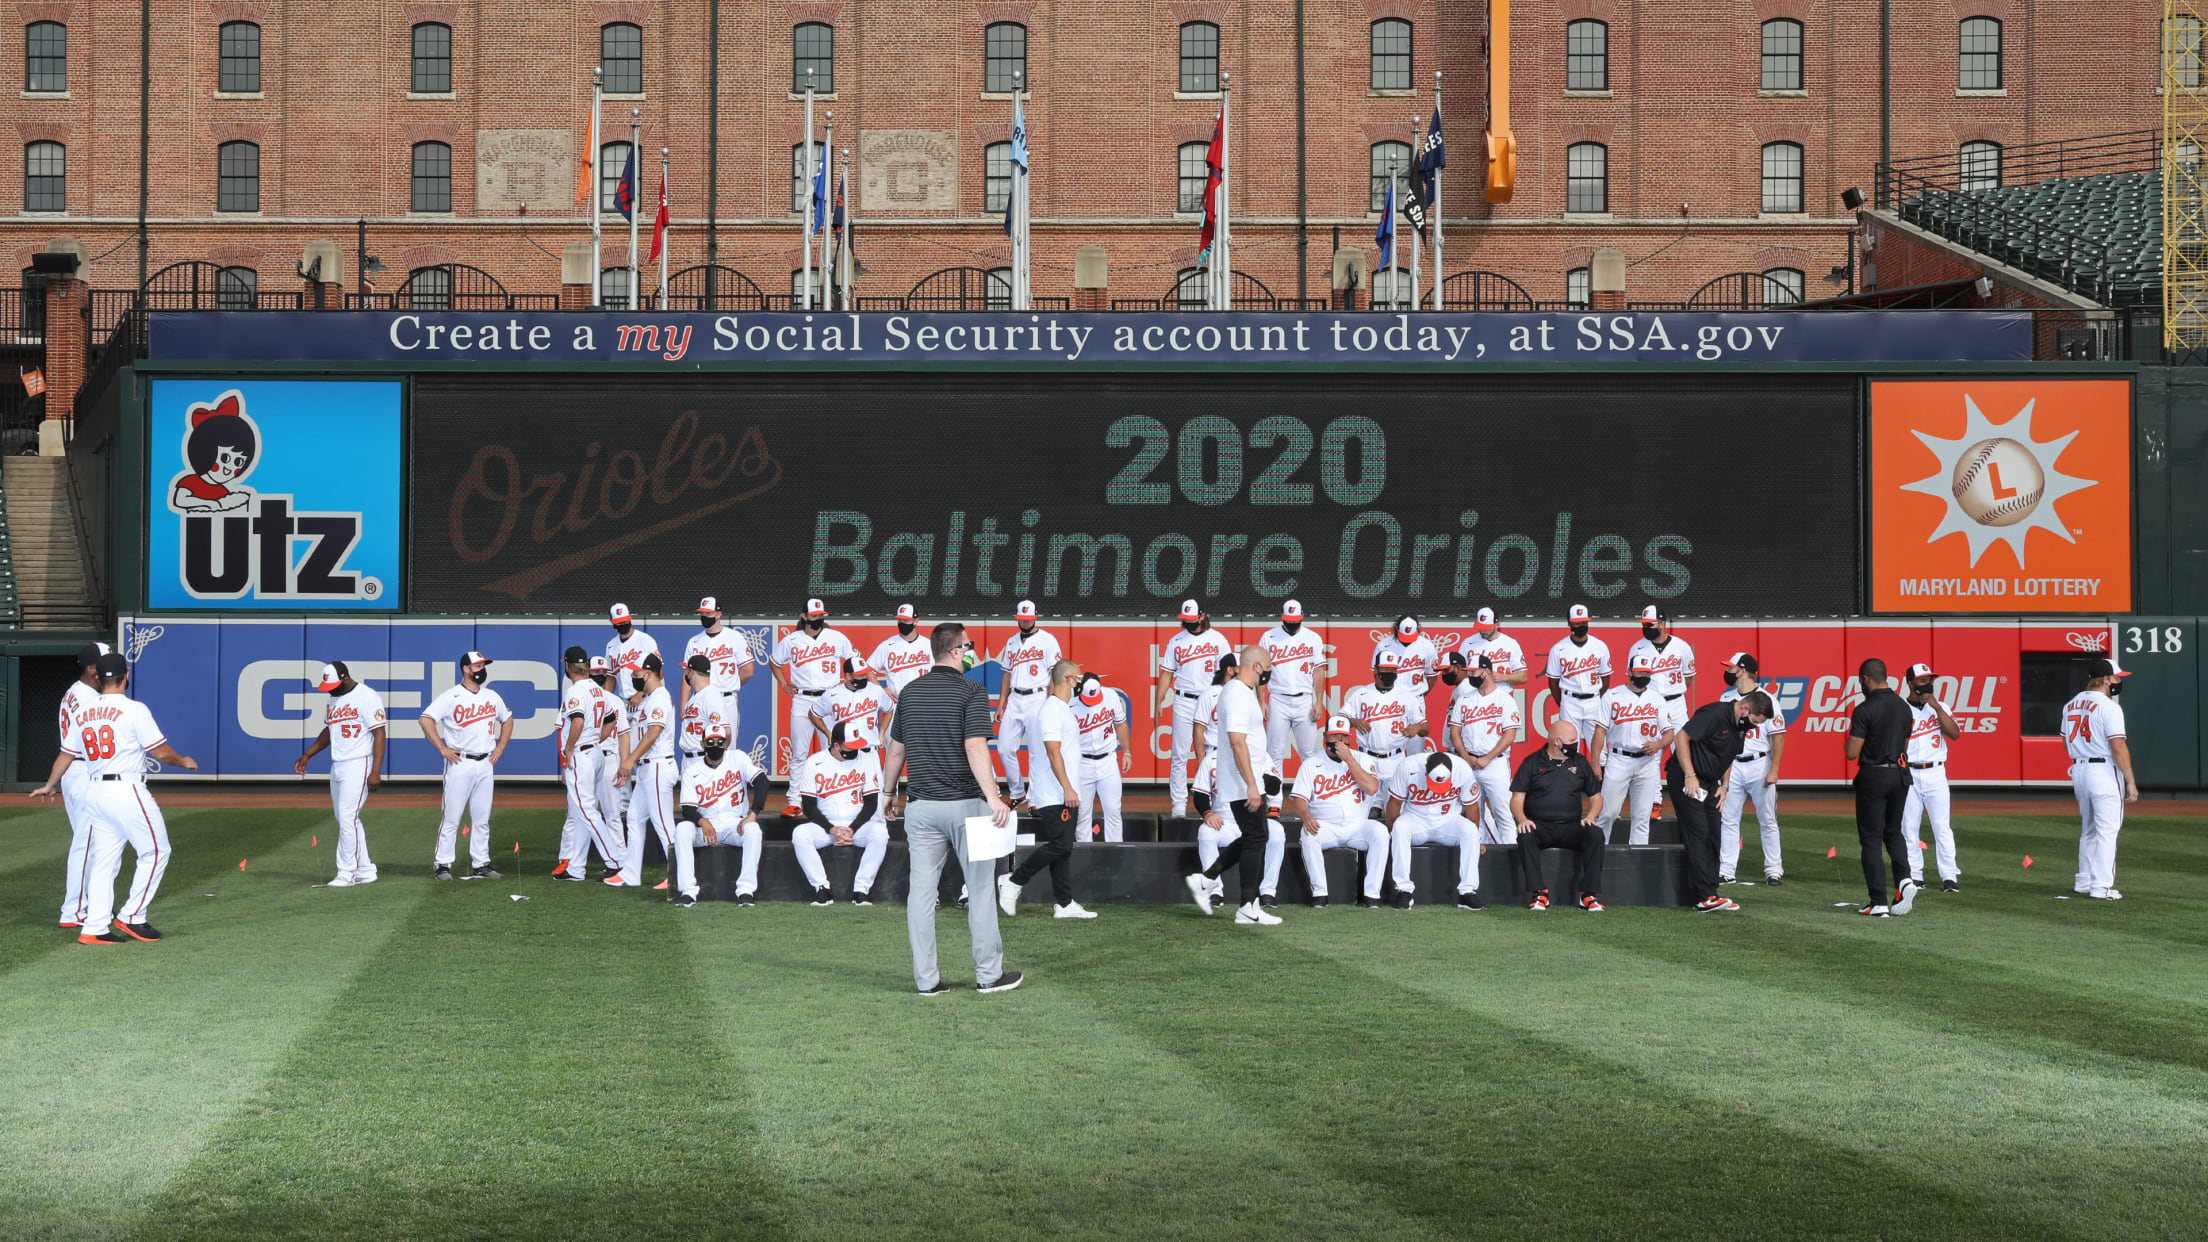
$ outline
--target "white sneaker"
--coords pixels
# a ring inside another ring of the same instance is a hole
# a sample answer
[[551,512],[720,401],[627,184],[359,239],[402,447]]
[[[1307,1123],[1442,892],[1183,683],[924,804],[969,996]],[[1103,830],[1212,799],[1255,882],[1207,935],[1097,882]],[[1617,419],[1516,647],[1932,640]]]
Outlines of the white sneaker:
[[1093,919],[1097,917],[1096,913],[1085,908],[1076,901],[1054,907],[1054,918],[1063,919]]
[[350,882],[354,885],[363,885],[375,883],[379,879],[378,874],[373,872],[363,873],[355,872]]
[[1898,898],[1890,905],[1890,913],[1894,916],[1902,916],[1908,914],[1918,893],[1921,889],[1921,883],[1914,879],[1904,879],[1898,887]]
[[1185,881],[1195,903],[1202,912],[1207,916],[1213,913],[1213,897],[1210,880],[1200,872],[1188,875]]
[[1176,805],[1171,808],[1168,818],[1190,818],[1189,811],[1185,805]]
[[1280,925],[1283,919],[1264,910],[1261,905],[1254,901],[1237,908],[1235,920],[1236,924],[1261,925]]
[[2091,890],[2088,894],[2089,898],[2097,900],[2117,901],[2122,899],[2122,894],[2113,888]]
[[358,882],[348,873],[341,873],[326,883],[325,887],[345,887],[352,886]]
[[1211,881],[1211,889],[1212,899],[1215,904],[1224,903],[1224,885],[1223,878]]
[[1008,875],[997,877],[998,903],[1005,916],[1015,916],[1021,887]]

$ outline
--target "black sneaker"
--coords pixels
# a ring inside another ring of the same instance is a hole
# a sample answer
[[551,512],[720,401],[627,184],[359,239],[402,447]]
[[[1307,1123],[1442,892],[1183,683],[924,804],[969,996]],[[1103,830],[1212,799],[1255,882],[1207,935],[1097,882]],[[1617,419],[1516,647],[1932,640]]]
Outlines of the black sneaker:
[[1959,883],[1955,880],[1950,879],[1942,881],[1941,891],[1945,893],[1954,893],[1959,892]]
[[1262,909],[1277,909],[1279,905],[1277,894],[1269,893],[1261,893],[1259,901]]
[[868,907],[872,905],[870,894],[864,890],[854,890],[849,902],[856,907]]
[[1358,908],[1373,909],[1383,908],[1384,903],[1378,898],[1360,895],[1357,901]]
[[1782,877],[1777,875],[1767,875],[1764,882],[1766,886],[1777,887],[1782,886],[1783,882]]
[[122,934],[143,942],[159,942],[162,938],[161,934],[148,923],[133,924],[119,921],[113,924],[113,929]]
[[816,907],[832,906],[834,902],[830,889],[824,886],[815,888],[811,904]]
[[924,996],[938,996],[948,994],[956,990],[953,986],[939,978],[939,983],[932,988],[918,990],[918,994]]
[[1006,971],[989,984],[977,984],[978,991],[982,993],[992,993],[1008,991],[1018,988],[1023,983],[1023,973],[1016,971]]
[[483,879],[502,879],[502,874],[488,865],[471,868],[470,878]]
[[1474,892],[1458,894],[1457,904],[1459,908],[1476,911],[1485,909],[1485,905],[1478,893]]
[[448,881],[453,879],[450,866],[445,864],[437,864],[433,873],[433,879],[439,881]]
[[742,908],[749,908],[755,905],[755,894],[751,892],[739,892],[736,897],[736,904]]
[[1408,910],[1414,906],[1414,898],[1412,893],[1406,891],[1398,890],[1392,897],[1393,908],[1400,910]]
[[1719,886],[1730,885],[1737,883],[1736,878],[1732,875],[1724,874],[1719,876],[1718,882]]
[[964,910],[968,909],[970,904],[969,895],[961,895],[954,903],[957,909]]
[[677,894],[671,901],[678,908],[691,908],[698,902],[696,897],[684,894]]
[[1316,895],[1309,898],[1308,904],[1312,908],[1326,908],[1329,904],[1329,897],[1325,895]]

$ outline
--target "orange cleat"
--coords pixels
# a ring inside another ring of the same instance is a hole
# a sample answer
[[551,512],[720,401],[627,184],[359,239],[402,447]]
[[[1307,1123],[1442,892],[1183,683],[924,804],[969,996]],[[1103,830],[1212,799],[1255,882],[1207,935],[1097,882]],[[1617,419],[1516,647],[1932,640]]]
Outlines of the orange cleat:
[[568,859],[562,858],[550,874],[556,877],[565,877],[568,873],[570,862]]
[[669,887],[667,880],[663,880],[655,885],[653,891],[666,891]]

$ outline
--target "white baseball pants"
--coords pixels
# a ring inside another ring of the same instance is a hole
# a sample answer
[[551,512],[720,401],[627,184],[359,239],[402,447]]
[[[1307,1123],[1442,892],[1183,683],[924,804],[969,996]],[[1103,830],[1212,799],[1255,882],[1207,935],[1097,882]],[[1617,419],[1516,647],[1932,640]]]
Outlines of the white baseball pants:
[[652,759],[640,763],[634,768],[635,784],[627,810],[626,835],[618,862],[623,886],[640,887],[647,821],[657,834],[664,850],[671,858],[675,850],[670,829],[675,821],[675,774],[672,761]]
[[337,875],[363,881],[377,878],[377,869],[370,859],[360,815],[368,793],[366,782],[370,759],[364,756],[356,759],[333,762],[330,773],[330,791],[334,814],[338,825],[338,836],[335,854]]
[[435,864],[450,867],[454,862],[458,830],[463,812],[467,813],[471,829],[470,855],[473,867],[488,867],[490,851],[489,820],[493,796],[494,771],[488,759],[473,760],[464,758],[445,764],[443,780],[442,813],[434,857]]
[[1478,886],[1479,833],[1471,821],[1460,813],[1437,817],[1401,814],[1389,834],[1395,886],[1401,892],[1415,892],[1411,874],[1411,849],[1417,845],[1435,844],[1454,846],[1458,849],[1458,894],[1477,892]]
[[[88,842],[89,865],[85,890],[86,915],[79,929],[80,936],[108,934],[114,922],[142,924],[148,921],[148,912],[170,860],[171,850],[164,819],[157,803],[138,776],[112,780],[92,779],[87,796],[91,819]],[[127,841],[136,856],[134,874],[127,899],[119,910],[115,907],[114,884],[119,874],[122,849]]]
[[1579,747],[1583,754],[1591,755],[1599,713],[1600,694],[1583,699],[1566,692],[1556,699],[1557,719],[1567,720],[1576,726],[1580,738]]
[[1481,831],[1480,840],[1486,844],[1516,844],[1517,828],[1510,809],[1512,794],[1510,786],[1513,775],[1506,752],[1490,760],[1485,766],[1474,769],[1474,779],[1479,792],[1478,825]]
[[[1279,876],[1285,853],[1285,831],[1278,820],[1268,816],[1268,830],[1260,892],[1263,896],[1277,894]],[[1225,845],[1240,838],[1240,828],[1229,816],[1218,830],[1200,823],[1197,832],[1197,846],[1202,869],[1208,870]],[[1214,892],[1223,892],[1223,879],[1214,879]]]
[[[861,862],[853,880],[853,894],[870,892],[885,855],[889,838],[886,822],[878,817],[856,829],[852,845],[862,850]],[[809,821],[801,821],[793,831],[793,844],[798,862],[809,883],[816,889],[828,887],[828,878],[819,850],[833,846],[833,839],[830,833]]]
[[1650,816],[1660,794],[1662,779],[1662,755],[1650,753],[1634,759],[1613,748],[1606,757],[1602,786],[1603,805],[1597,825],[1607,841],[1610,827],[1618,816],[1621,805],[1630,802],[1628,824],[1630,845],[1648,844]]
[[737,895],[755,894],[757,890],[757,871],[763,848],[764,832],[756,823],[738,835],[732,825],[716,825],[716,847],[705,847],[702,828],[696,823],[682,821],[676,825],[674,860],[675,874],[673,887],[677,893],[695,899],[699,893],[695,872],[695,851],[700,848],[741,848],[741,859]]
[[1298,834],[1310,891],[1314,897],[1329,896],[1323,853],[1325,849],[1346,847],[1361,851],[1365,857],[1362,892],[1364,896],[1375,900],[1379,898],[1387,868],[1390,835],[1387,828],[1376,820],[1362,819],[1350,825],[1341,827],[1319,824],[1315,833],[1307,829]]
[[[626,808],[631,786],[617,781],[619,762],[618,742],[601,744],[597,760],[596,804],[603,822],[607,827],[609,840],[618,839],[626,822]],[[609,866],[617,855],[603,855]]]
[[1172,816],[1185,818],[1188,814],[1189,766],[1193,757],[1193,733],[1196,712],[1200,702],[1200,697],[1175,690],[1170,697],[1171,727],[1167,786]]
[[59,922],[81,925],[87,912],[86,899],[89,870],[89,843],[92,818],[89,788],[90,776],[84,764],[78,761],[64,770],[60,786],[64,807],[71,831],[71,839],[65,866],[65,894],[59,911]]
[[1308,757],[1319,749],[1321,742],[1319,724],[1311,718],[1313,699],[1309,691],[1289,695],[1275,691],[1268,698],[1266,728],[1267,746],[1276,771],[1286,774],[1284,762],[1293,744],[1293,754]]
[[1028,781],[1020,766],[1018,756],[1023,749],[1028,750],[1029,766],[1047,762],[1038,733],[1041,708],[1047,693],[1020,694],[1007,687],[1002,690],[1001,715],[997,741],[997,750],[1005,770],[1012,800],[1017,801],[1024,797]]
[[1735,877],[1742,846],[1741,832],[1744,807],[1752,805],[1759,824],[1764,871],[1767,878],[1783,877],[1780,829],[1775,809],[1777,790],[1766,785],[1769,761],[1767,755],[1751,759],[1737,760],[1731,768],[1729,781],[1720,809],[1719,875]]
[[2081,815],[2081,837],[2075,891],[2089,893],[2113,888],[2116,847],[2124,813],[2122,780],[2112,763],[2095,763],[2073,762],[2071,776]]
[[571,869],[586,868],[594,844],[602,861],[611,867],[620,857],[625,846],[625,835],[605,809],[612,772],[617,771],[618,762],[597,748],[579,748],[565,775],[570,819],[576,825],[572,851],[562,855],[569,860]]
[[1954,835],[1951,827],[1949,783],[1944,768],[1907,769],[1911,782],[1903,813],[1903,834],[1910,851],[1912,879],[1921,884],[1924,879],[1924,861],[1918,833],[1924,819],[1929,818],[1933,833],[1936,868],[1943,881],[1960,880]]
[[789,729],[789,757],[785,774],[794,779],[812,753],[826,746],[826,724],[819,713],[825,692],[814,693],[796,692],[792,699],[791,723]]
[[1084,756],[1081,775],[1076,782],[1076,840],[1090,840],[1095,813],[1101,808],[1104,842],[1115,843],[1123,841],[1122,778],[1118,764],[1118,756],[1116,752],[1092,761]]

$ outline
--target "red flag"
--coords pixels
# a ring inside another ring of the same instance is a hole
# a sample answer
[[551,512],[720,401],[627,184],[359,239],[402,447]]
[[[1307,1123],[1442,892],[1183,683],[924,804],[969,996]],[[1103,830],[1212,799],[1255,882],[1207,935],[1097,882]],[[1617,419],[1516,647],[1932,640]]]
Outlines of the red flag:
[[651,248],[646,260],[647,263],[657,260],[661,253],[664,237],[669,221],[669,201],[666,180],[664,172],[660,189],[657,213],[655,218]]
[[1218,191],[1222,178],[1223,113],[1216,121],[1206,157],[1207,176],[1203,204],[1204,216],[1200,241],[1200,257],[1211,249],[1216,232]]
[[2031,856],[2027,855],[2022,858],[2022,867],[2027,868],[2033,865],[2034,860]]
[[1838,855],[1837,847],[1829,847],[1827,855],[1828,859],[1835,859]]

